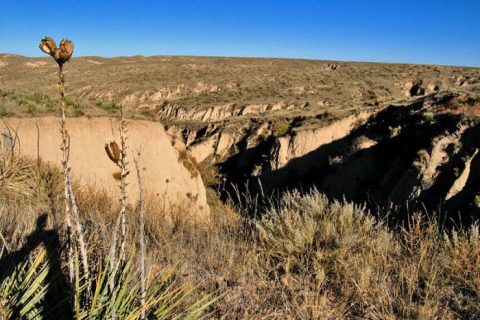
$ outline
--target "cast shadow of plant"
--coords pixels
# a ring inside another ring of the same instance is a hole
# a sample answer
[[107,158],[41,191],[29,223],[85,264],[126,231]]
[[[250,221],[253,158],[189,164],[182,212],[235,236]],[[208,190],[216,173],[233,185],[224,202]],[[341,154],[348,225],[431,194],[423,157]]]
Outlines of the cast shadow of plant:
[[[0,271],[0,283],[14,272],[16,265],[28,259],[38,247],[43,246],[46,252],[46,257],[48,264],[48,271],[45,279],[43,285],[45,289],[45,296],[43,300],[39,302],[40,306],[40,310],[39,319],[73,319],[72,307],[70,303],[71,289],[67,278],[62,270],[61,261],[62,244],[57,230],[50,229],[46,229],[48,214],[42,214],[37,218],[36,225],[36,229],[28,236],[24,245],[18,250],[3,255],[0,264],[2,267]],[[12,319],[21,319],[20,310],[12,310]]]

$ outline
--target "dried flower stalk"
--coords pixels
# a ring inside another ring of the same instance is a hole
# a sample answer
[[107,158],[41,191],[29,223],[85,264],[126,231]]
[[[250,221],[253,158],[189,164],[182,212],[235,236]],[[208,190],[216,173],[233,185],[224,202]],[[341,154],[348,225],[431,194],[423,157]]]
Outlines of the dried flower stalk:
[[[63,157],[62,163],[64,178],[64,194],[65,198],[64,206],[65,218],[67,229],[67,256],[70,282],[73,284],[74,274],[74,261],[73,257],[74,245],[74,240],[76,240],[80,248],[80,253],[82,261],[82,266],[86,282],[88,283],[90,279],[88,261],[88,256],[78,209],[72,186],[72,181],[70,175],[69,159],[70,155],[70,138],[66,126],[66,117],[65,112],[66,108],[65,93],[65,79],[63,71],[63,64],[69,60],[73,53],[73,43],[63,38],[58,49],[55,42],[51,37],[45,37],[41,41],[39,46],[41,50],[54,58],[59,67],[58,75],[59,79],[61,103],[62,115],[60,126],[62,141],[61,148]],[[73,226],[75,224],[76,236],[74,238]],[[89,288],[87,288],[87,292],[90,293]],[[78,302],[74,300],[75,306]]]
[[120,149],[120,165],[121,171],[120,198],[121,206],[120,210],[121,222],[121,233],[122,239],[120,249],[120,257],[121,261],[124,261],[125,257],[126,229],[126,203],[127,205],[126,186],[127,188],[126,178],[129,173],[127,170],[126,154],[127,148],[126,142],[127,138],[127,131],[126,129],[127,123],[124,117],[123,110],[122,106],[120,110],[121,114],[120,135],[121,148]]
[[144,309],[146,298],[146,288],[145,255],[146,255],[145,248],[145,238],[144,234],[145,230],[145,216],[143,200],[143,195],[141,173],[139,163],[139,159],[141,154],[139,150],[137,153],[137,157],[133,156],[137,176],[139,192],[139,211],[140,233],[139,238],[140,248],[140,252],[141,284],[141,304],[142,308],[141,319],[145,319],[145,309]]
[[[69,160],[70,150],[70,138],[66,126],[66,120],[65,111],[66,107],[65,94],[65,82],[63,72],[63,64],[59,64],[59,74],[61,91],[62,117],[61,125],[62,143],[62,149],[64,156],[62,163],[64,170],[64,179],[65,195],[67,199],[69,210],[67,219],[71,220],[67,224],[67,228],[70,228],[69,235],[72,236],[72,221],[75,226],[76,232],[76,239],[80,248],[81,261],[85,279],[88,283],[90,277],[89,274],[88,257],[85,240],[84,241],[83,230],[80,220],[79,212],[72,186],[72,180],[70,174]],[[69,267],[73,262],[73,245],[69,250]],[[69,274],[72,275],[73,267]],[[86,291],[90,291],[88,287]]]
[[[115,276],[119,264],[113,264],[116,260],[117,246],[117,235],[120,228],[121,230],[121,240],[119,254],[119,262],[125,262],[126,224],[126,206],[127,202],[126,189],[127,184],[126,181],[126,177],[129,173],[127,169],[126,154],[127,147],[126,142],[127,138],[126,136],[127,132],[126,128],[127,124],[126,120],[124,119],[123,108],[120,109],[121,115],[121,121],[119,130],[120,134],[120,147],[113,141],[105,145],[105,149],[109,158],[121,169],[120,178],[120,210],[112,234],[112,242],[109,253],[110,259],[110,279],[109,288],[112,293],[114,292],[114,274]],[[112,309],[111,319],[115,319],[116,315]],[[115,299],[114,295],[111,299]]]
[[[63,157],[62,158],[62,163],[64,179],[64,206],[65,220],[67,231],[67,257],[69,272],[69,279],[71,284],[73,284],[74,278],[74,272],[73,245],[72,224],[70,204],[69,199],[68,174],[68,167],[70,147],[70,141],[68,133],[66,129],[65,112],[62,98],[62,120],[60,124],[60,130],[62,138],[62,142],[61,147]],[[64,88],[61,94],[64,93]],[[61,74],[60,77],[64,77]]]

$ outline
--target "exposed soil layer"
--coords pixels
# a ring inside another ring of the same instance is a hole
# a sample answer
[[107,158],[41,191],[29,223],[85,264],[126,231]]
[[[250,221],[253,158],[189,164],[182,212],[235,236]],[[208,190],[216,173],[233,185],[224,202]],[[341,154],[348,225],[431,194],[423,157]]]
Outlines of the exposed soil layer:
[[[480,217],[479,199],[480,193],[478,181],[480,172],[479,168],[480,130],[479,117],[474,111],[478,104],[472,95],[459,92],[439,92],[420,97],[407,103],[393,104],[357,113],[339,120],[331,119],[312,127],[310,119],[292,119],[288,124],[289,128],[282,136],[275,136],[275,123],[251,120],[236,131],[231,130],[228,123],[207,126],[197,131],[184,127],[183,131],[177,126],[171,127],[170,132],[186,143],[186,148],[190,149],[199,162],[208,163],[218,166],[221,178],[217,186],[223,190],[224,199],[235,193],[268,194],[281,190],[296,188],[307,189],[314,186],[331,198],[347,200],[366,204],[370,209],[393,212],[391,219],[403,218],[406,212],[421,211],[436,212],[442,220],[470,223]],[[471,114],[455,112],[459,109],[470,110]],[[188,139],[193,134],[195,138]]]
[[[147,121],[132,121],[127,122],[127,168],[130,173],[127,177],[127,192],[128,198],[133,205],[138,198],[138,189],[134,166],[133,155],[140,151],[140,161],[144,193],[151,200],[157,201],[167,209],[180,204],[187,204],[192,214],[203,216],[209,212],[206,200],[206,191],[201,177],[195,167],[185,165],[186,161],[178,151],[173,148],[161,124]],[[73,176],[85,185],[92,186],[98,190],[105,190],[115,198],[119,197],[119,183],[118,178],[120,170],[108,157],[105,151],[105,144],[114,141],[120,143],[118,127],[120,120],[112,118],[72,118],[67,120],[67,128],[71,142],[70,163]],[[5,152],[13,148],[34,159],[38,157],[45,162],[60,166],[62,161],[61,138],[59,131],[60,117],[42,117],[40,118],[9,118],[0,123],[0,131],[2,135],[0,142],[0,148]]]

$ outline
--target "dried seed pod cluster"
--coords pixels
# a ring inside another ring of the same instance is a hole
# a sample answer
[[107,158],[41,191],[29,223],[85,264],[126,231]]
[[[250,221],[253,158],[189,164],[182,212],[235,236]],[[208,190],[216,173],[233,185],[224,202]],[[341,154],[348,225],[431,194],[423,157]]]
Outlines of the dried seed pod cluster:
[[119,165],[120,167],[121,153],[120,149],[118,145],[115,141],[111,141],[110,143],[105,144],[105,150],[107,154],[111,161],[115,163],[118,167]]
[[69,60],[73,53],[74,47],[73,42],[67,39],[62,39],[59,48],[51,37],[45,37],[40,41],[39,47],[43,52],[52,56],[59,65],[62,65]]

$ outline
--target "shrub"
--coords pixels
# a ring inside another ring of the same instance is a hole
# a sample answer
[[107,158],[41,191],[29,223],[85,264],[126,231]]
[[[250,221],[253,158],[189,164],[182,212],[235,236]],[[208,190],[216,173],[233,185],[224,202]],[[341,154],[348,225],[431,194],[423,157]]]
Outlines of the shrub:
[[480,314],[480,244],[479,227],[475,225],[468,229],[453,231],[450,235],[442,232],[435,219],[413,214],[407,224],[393,231],[359,207],[349,203],[331,202],[314,190],[302,195],[298,192],[286,193],[276,207],[268,212],[257,224],[259,243],[259,265],[263,273],[279,282],[278,290],[285,292],[276,307],[290,313],[281,306],[288,306],[295,309],[300,318],[360,318],[373,319],[406,318],[477,318]]
[[285,121],[281,121],[283,122],[278,122],[274,124],[273,135],[273,136],[277,138],[282,137],[290,133],[291,128],[289,123]]
[[1,101],[0,104],[0,117],[4,117],[8,115],[8,113],[5,106]]

